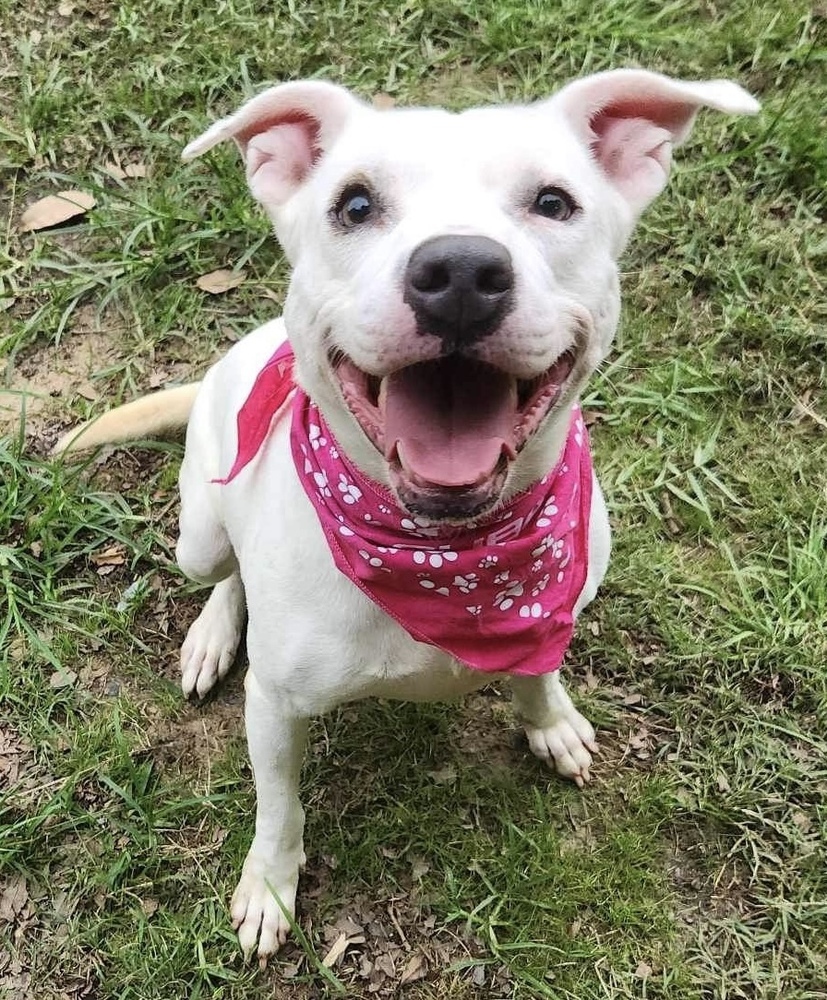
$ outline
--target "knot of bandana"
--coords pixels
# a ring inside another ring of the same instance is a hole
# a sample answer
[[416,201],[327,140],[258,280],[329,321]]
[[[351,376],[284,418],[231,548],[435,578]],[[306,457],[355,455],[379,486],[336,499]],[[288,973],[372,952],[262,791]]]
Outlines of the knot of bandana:
[[[544,478],[472,527],[444,526],[403,511],[388,490],[364,476],[343,456],[316,405],[298,389],[292,405],[291,446],[297,473],[318,518],[337,568],[413,637],[445,651],[472,669],[534,676],[558,669],[572,638],[573,609],[585,583],[588,566],[588,533],[592,486],[592,467],[587,433],[578,407],[574,407],[564,451],[556,467]],[[256,453],[266,437],[273,415],[294,388],[289,372],[292,355],[284,344],[263,369],[238,415],[239,442],[237,459],[224,483],[234,478]]]

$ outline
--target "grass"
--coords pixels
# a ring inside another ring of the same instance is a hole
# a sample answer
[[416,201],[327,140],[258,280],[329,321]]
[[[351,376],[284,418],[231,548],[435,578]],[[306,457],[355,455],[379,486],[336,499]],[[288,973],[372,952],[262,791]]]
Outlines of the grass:
[[[0,245],[0,353],[9,385],[35,384],[87,341],[96,346],[86,394],[31,399],[28,442],[12,424],[0,448],[0,996],[157,998],[337,995],[391,995],[413,955],[425,956],[425,976],[403,988],[410,998],[645,998],[649,1000],[813,1000],[827,996],[827,666],[824,221],[827,198],[825,11],[799,3],[612,0],[604,4],[453,0],[417,5],[140,0],[12,3],[0,11],[0,165],[7,216]],[[436,101],[452,106],[540,97],[574,74],[634,63],[688,77],[733,76],[762,97],[763,116],[747,122],[702,116],[666,192],[646,216],[624,260],[624,317],[612,359],[588,389],[597,466],[612,510],[616,546],[609,577],[576,640],[569,671],[575,695],[599,726],[603,754],[592,786],[583,794],[541,771],[514,735],[501,691],[493,690],[460,706],[358,705],[317,723],[303,779],[309,861],[301,896],[302,939],[266,972],[241,962],[225,909],[250,838],[253,795],[241,730],[238,676],[204,707],[184,706],[176,688],[176,650],[200,600],[172,566],[178,446],[131,450],[72,468],[42,458],[58,427],[100,409],[100,396],[121,398],[196,372],[279,307],[288,269],[246,191],[234,151],[221,149],[195,168],[177,162],[183,143],[265,81],[309,76],[333,77],[366,95],[385,90],[401,103]],[[65,186],[93,191],[98,206],[80,222],[34,236],[19,233],[23,205]],[[246,282],[224,298],[205,297],[194,277],[224,265],[246,270]],[[346,914],[366,936],[326,975],[318,968]],[[144,164],[148,177],[112,179],[105,163]]]

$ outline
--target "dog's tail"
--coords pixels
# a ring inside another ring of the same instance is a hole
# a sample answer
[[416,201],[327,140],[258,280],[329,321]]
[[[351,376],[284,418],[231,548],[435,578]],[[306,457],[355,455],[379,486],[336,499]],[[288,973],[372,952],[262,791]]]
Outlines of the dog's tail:
[[51,451],[56,456],[70,452],[86,450],[105,444],[114,444],[160,434],[166,434],[180,430],[186,427],[200,383],[196,382],[150,394],[106,412],[65,433]]

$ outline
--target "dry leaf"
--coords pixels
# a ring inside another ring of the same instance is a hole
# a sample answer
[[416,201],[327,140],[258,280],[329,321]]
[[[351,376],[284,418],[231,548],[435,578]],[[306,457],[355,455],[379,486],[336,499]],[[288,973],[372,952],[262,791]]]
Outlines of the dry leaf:
[[384,952],[377,955],[374,961],[374,968],[389,978],[395,978],[395,966],[390,952]]
[[68,190],[55,195],[50,195],[35,202],[24,211],[21,217],[21,230],[25,232],[46,229],[60,224],[85,213],[97,204],[93,194],[78,190]]
[[146,178],[148,171],[146,165],[140,162],[126,164],[124,171],[126,177],[132,179],[137,179]]
[[635,976],[644,980],[649,978],[653,972],[653,968],[645,962],[641,961],[638,966],[635,972]]
[[226,269],[219,269],[200,276],[196,281],[196,285],[202,290],[213,295],[222,294],[240,285],[246,278],[245,272]]
[[103,166],[103,170],[112,177],[117,180],[122,180],[126,178],[126,173],[124,169],[120,167],[120,165],[113,161],[106,161]]
[[456,769],[453,765],[449,764],[439,770],[427,772],[436,785],[454,782],[457,777]]
[[418,859],[413,862],[411,872],[413,879],[421,879],[430,869],[430,864],[422,859]]
[[65,1],[58,4],[57,10],[58,14],[63,17],[69,17],[74,11],[75,7],[74,3]]
[[26,881],[22,876],[13,876],[0,896],[0,922],[13,922],[16,916],[21,912],[28,902],[29,896]]
[[380,92],[374,95],[372,102],[374,108],[381,111],[393,109],[396,103],[393,97],[385,93]]
[[99,398],[99,394],[94,386],[91,382],[87,382],[75,389],[76,394],[91,402],[96,402]]
[[427,965],[424,956],[420,953],[415,953],[408,961],[402,974],[400,981],[400,985],[417,981],[425,977],[427,973]]
[[348,939],[346,933],[340,933],[333,944],[330,949],[322,960],[322,965],[327,968],[332,968],[345,952],[348,946]]
[[124,564],[126,560],[125,551],[122,546],[117,545],[108,547],[102,551],[94,553],[90,556],[90,560],[97,568],[98,575],[104,576],[110,574],[115,568]]
[[69,670],[57,669],[51,676],[49,680],[49,684],[52,689],[60,689],[74,685],[79,677],[75,671]]

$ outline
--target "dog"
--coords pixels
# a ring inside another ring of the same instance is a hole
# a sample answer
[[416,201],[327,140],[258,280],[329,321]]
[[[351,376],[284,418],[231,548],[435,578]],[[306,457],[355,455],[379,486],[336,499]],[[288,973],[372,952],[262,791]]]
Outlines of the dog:
[[293,82],[267,89],[185,147],[186,161],[231,138],[241,151],[251,192],[270,217],[293,270],[283,315],[244,338],[210,369],[202,383],[158,393],[111,412],[63,438],[57,451],[119,441],[187,425],[177,559],[185,574],[214,588],[181,649],[184,694],[204,696],[231,667],[247,619],[246,731],[257,793],[255,832],[230,909],[242,950],[266,962],[289,935],[303,853],[303,812],[297,788],[309,718],[368,695],[413,701],[456,698],[496,678],[511,682],[515,709],[533,753],[582,787],[588,779],[596,733],[564,691],[558,670],[576,617],[596,593],[610,558],[609,521],[576,402],[584,384],[610,350],[621,309],[617,261],[641,213],[668,181],[672,149],[687,137],[699,108],[755,114],[759,103],[732,81],[686,82],[631,68],[576,79],[538,104],[449,112],[436,109],[376,109],[329,82]]

